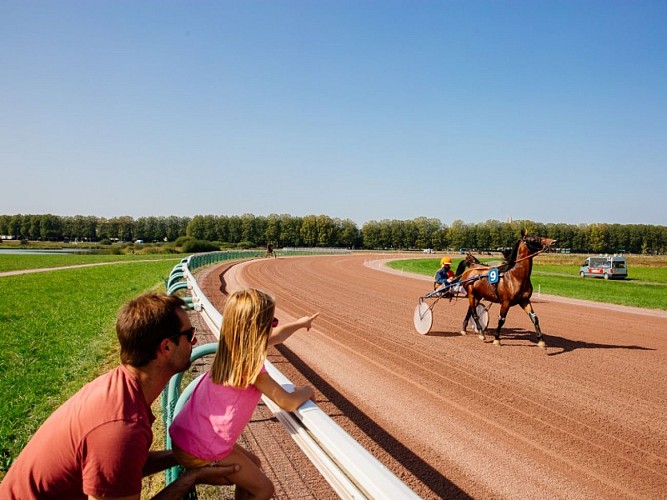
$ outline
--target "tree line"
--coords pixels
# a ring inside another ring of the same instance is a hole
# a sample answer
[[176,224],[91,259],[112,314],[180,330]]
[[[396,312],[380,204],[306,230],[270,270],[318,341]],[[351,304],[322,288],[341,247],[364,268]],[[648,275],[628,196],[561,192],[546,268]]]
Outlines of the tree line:
[[449,226],[434,218],[421,217],[410,220],[384,220],[367,222],[360,228],[351,220],[334,218],[324,215],[297,216],[272,214],[267,216],[243,215],[199,215],[192,217],[140,217],[135,219],[129,216],[106,218],[92,216],[24,215],[0,215],[0,234],[5,239],[84,242],[117,241],[172,242],[181,237],[213,242],[223,247],[261,247],[270,242],[277,247],[340,247],[344,248],[408,250],[412,249],[457,250],[464,248],[482,251],[492,251],[511,246],[525,227],[530,234],[557,239],[559,248],[578,253],[654,253],[663,254],[667,252],[667,226],[632,224],[586,224],[542,223],[526,220],[505,222],[490,220],[480,223],[466,223],[457,219]]

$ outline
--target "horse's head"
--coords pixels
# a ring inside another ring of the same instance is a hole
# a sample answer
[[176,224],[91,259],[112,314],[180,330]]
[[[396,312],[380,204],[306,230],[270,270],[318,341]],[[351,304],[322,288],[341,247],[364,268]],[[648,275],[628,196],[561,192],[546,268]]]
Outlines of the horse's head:
[[554,249],[557,242],[557,240],[556,239],[546,238],[539,238],[541,241],[542,247],[548,252]]
[[481,262],[473,255],[469,252],[467,252],[466,255],[465,259],[464,259],[468,266],[475,264],[481,264]]
[[524,235],[522,240],[526,246],[527,246],[531,253],[542,251],[547,251],[551,250],[557,241],[554,239]]
[[466,269],[472,266],[482,264],[479,260],[470,253],[468,252],[466,256],[458,265],[454,276],[461,276]]

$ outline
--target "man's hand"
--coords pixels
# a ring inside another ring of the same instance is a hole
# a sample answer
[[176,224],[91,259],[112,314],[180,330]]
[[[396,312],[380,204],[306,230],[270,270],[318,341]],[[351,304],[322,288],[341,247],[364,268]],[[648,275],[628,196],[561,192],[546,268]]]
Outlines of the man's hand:
[[[179,500],[186,496],[191,489],[197,484],[224,485],[228,485],[233,484],[226,476],[237,472],[241,469],[237,463],[232,465],[212,465],[186,471],[177,479],[152,498],[155,500]],[[139,496],[135,497],[138,500]]]
[[226,476],[240,471],[240,467],[237,463],[232,465],[211,465],[195,469],[188,471],[188,474],[195,474],[195,484],[224,485],[234,484]]

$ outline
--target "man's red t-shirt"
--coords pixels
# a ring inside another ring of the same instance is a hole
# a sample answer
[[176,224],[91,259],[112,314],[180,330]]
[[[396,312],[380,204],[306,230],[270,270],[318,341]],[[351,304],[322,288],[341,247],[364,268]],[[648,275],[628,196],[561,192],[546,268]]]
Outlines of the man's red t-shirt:
[[155,418],[146,402],[138,382],[128,369],[122,365],[86,385],[52,414],[37,431],[14,462],[0,485],[0,499],[85,498],[89,495],[101,497],[118,497],[134,495],[141,493],[142,469],[147,459],[153,437],[151,427]]

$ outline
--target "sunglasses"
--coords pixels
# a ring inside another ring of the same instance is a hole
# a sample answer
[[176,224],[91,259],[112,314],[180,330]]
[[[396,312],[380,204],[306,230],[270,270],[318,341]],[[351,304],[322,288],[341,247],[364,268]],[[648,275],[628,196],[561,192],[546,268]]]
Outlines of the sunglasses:
[[279,325],[279,321],[278,319],[274,317],[272,321],[272,327],[275,328]]
[[183,331],[178,334],[171,337],[169,338],[174,338],[182,336],[186,336],[188,342],[192,342],[192,340],[195,334],[196,328],[193,326],[187,330]]

